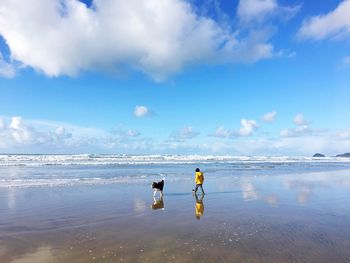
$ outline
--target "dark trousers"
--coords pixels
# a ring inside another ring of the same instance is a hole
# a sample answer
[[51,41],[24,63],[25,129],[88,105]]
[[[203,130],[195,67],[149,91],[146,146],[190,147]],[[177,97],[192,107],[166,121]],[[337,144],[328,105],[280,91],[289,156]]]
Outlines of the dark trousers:
[[202,185],[203,184],[196,184],[195,191],[196,193],[199,187],[201,188],[201,190],[203,194],[204,192]]

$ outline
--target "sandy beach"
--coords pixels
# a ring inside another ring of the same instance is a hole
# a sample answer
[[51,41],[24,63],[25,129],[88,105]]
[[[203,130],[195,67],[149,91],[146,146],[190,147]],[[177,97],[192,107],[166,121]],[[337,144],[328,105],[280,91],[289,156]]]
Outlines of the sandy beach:
[[350,262],[350,230],[349,226],[350,170],[323,171],[300,174],[280,174],[219,179],[207,175],[205,187],[207,193],[202,199],[200,195],[196,198],[191,192],[193,185],[192,180],[166,181],[165,193],[162,201],[158,196],[154,201],[149,183],[133,183],[69,186],[41,187],[16,187],[0,188],[0,261],[5,263],[40,262],[271,262]]

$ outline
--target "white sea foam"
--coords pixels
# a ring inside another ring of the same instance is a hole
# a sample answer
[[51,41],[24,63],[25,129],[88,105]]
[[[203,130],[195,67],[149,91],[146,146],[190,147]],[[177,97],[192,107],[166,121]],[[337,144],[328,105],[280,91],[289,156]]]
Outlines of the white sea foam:
[[4,179],[0,180],[0,187],[6,187],[4,188],[15,187],[52,187],[65,186],[88,185],[93,185],[114,184],[118,184],[139,183],[145,183],[149,181],[143,178],[135,178],[131,179],[127,177],[116,177],[114,178],[107,178],[109,179],[103,178],[55,178],[45,179],[41,178],[31,179]]
[[262,156],[231,156],[227,155],[223,156],[209,155],[132,155],[94,155],[84,154],[82,155],[0,155],[0,166],[39,166],[62,165],[67,166],[71,165],[88,166],[121,165],[126,165],[131,164],[135,165],[140,164],[144,165],[151,164],[169,164],[220,163],[238,163],[242,162],[247,163],[274,163],[317,162],[321,163],[334,162],[338,163],[343,162],[350,162],[350,158],[328,157],[321,158],[303,157],[298,157],[280,156],[276,157]]

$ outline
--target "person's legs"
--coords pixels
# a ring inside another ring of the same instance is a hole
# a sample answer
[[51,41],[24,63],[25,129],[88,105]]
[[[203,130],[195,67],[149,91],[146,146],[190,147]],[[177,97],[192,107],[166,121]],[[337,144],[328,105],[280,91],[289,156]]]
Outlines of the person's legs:
[[202,184],[201,183],[200,187],[203,194],[204,194],[204,192]]
[[194,191],[196,193],[198,189],[199,185],[197,183]]

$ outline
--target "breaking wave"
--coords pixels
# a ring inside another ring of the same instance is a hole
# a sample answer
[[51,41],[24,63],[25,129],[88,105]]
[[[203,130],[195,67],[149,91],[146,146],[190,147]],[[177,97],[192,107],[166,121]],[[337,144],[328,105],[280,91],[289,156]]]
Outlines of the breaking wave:
[[0,166],[57,166],[72,166],[76,165],[81,166],[127,165],[130,164],[135,165],[139,164],[143,165],[152,164],[189,164],[200,163],[204,164],[209,163],[291,163],[308,163],[312,162],[323,163],[335,163],[350,162],[350,158],[328,157],[319,158],[305,157],[297,157],[281,156],[277,157],[263,156],[235,156],[195,155],[97,155],[84,154],[80,155],[0,155]]

